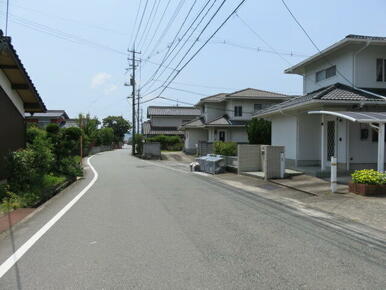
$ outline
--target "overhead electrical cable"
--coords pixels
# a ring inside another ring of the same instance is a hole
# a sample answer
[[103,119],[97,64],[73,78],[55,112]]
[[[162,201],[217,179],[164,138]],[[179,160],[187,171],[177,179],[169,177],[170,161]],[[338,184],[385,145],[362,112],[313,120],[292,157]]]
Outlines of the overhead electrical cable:
[[157,40],[150,54],[153,54],[156,49],[160,43],[162,43],[163,38],[164,38],[172,26],[173,23],[177,17],[181,10],[186,0],[180,0],[177,6],[168,22],[165,27],[160,36]]
[[148,44],[144,49],[145,53],[146,52],[153,42],[153,41],[161,26],[162,21],[164,18],[166,12],[168,8],[171,1],[172,0],[168,0],[168,1],[164,9],[163,13],[162,13],[158,23],[157,23],[155,31],[153,33],[152,37],[150,38],[150,42]]
[[[309,40],[319,53],[321,53],[321,51],[309,34],[298,20],[284,0],[281,0],[284,6],[291,16],[296,23],[304,33]],[[336,71],[337,73],[349,83],[351,84],[351,86],[355,88],[355,86],[353,82],[349,79],[342,73],[338,69],[335,65]],[[325,58],[326,62],[330,65],[334,65],[332,63],[328,61],[329,60]]]
[[[207,44],[221,29],[237,11],[245,2],[247,0],[242,0],[237,6],[221,24],[200,48],[192,55],[189,59],[176,73],[170,80],[168,83],[162,90],[157,97],[161,97],[161,95],[168,87],[173,81],[186,67],[198,54]],[[179,64],[176,66],[179,67]],[[172,75],[171,73],[170,76]]]
[[[162,64],[164,64],[178,46],[182,39],[183,40],[186,35],[196,22],[208,5],[212,0],[208,0],[204,6],[199,12],[196,17],[191,24],[187,29],[180,39],[176,46],[170,51],[170,46],[161,63]],[[169,66],[172,62],[177,56],[191,38],[194,33],[198,28],[207,15],[210,11],[216,2],[218,0],[215,0],[204,15],[188,37],[180,48],[169,63]],[[157,74],[161,68],[161,66],[157,68],[157,69],[151,76],[144,84],[142,87],[144,87],[148,85],[155,79]],[[163,71],[159,74],[161,75],[165,72]]]
[[[214,19],[223,6],[227,0],[223,0],[215,12],[211,17],[204,27],[196,38],[196,39],[188,49],[177,65],[174,67],[178,68],[180,65],[189,54],[202,35],[206,30],[210,24]],[[165,89],[165,85],[169,80],[172,76],[172,74],[169,74],[169,75],[163,84],[150,92],[146,93],[146,95],[152,94],[152,93],[157,91],[159,89],[163,88],[162,93]],[[210,40],[209,38],[204,44],[198,51],[199,52]],[[178,76],[180,69],[179,71],[178,69],[177,74]],[[194,55],[198,54],[196,52]],[[174,57],[172,60],[173,61]]]
[[140,47],[143,39],[148,33],[148,27],[153,16],[153,13],[155,9],[156,5],[159,0],[155,0],[153,3],[152,7],[148,16],[147,19],[146,23],[138,41],[136,44],[136,47]]
[[144,36],[144,41],[142,45],[141,49],[145,46],[146,42],[148,39],[148,37],[152,30],[154,22],[155,22],[156,16],[158,12],[161,1],[162,0],[157,0],[157,4],[153,17],[151,17],[151,22],[148,30],[145,37]]
[[142,0],[139,0],[139,3],[137,11],[135,18],[135,20],[133,25],[131,34],[131,38],[130,38],[133,43],[134,31],[135,33],[135,28],[137,24],[139,14],[142,2]]
[[133,42],[132,46],[135,46],[135,44],[137,40],[138,35],[141,29],[142,24],[144,16],[145,15],[149,0],[146,0],[145,6],[144,6],[140,20],[136,34]]

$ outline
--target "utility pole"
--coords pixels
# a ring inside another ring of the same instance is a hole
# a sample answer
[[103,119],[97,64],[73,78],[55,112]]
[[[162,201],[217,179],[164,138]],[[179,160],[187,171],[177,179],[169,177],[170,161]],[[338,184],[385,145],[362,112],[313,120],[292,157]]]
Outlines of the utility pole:
[[137,134],[140,134],[140,89],[138,89],[137,94],[138,94],[137,97]]
[[132,86],[132,154],[134,157],[135,153],[135,144],[136,124],[136,116],[135,112],[136,110],[135,104],[136,96],[136,80],[135,76],[136,66],[136,54],[140,54],[140,52],[135,51],[135,47],[134,45],[133,50],[129,50],[132,54],[131,63],[132,73],[130,81],[130,85]]

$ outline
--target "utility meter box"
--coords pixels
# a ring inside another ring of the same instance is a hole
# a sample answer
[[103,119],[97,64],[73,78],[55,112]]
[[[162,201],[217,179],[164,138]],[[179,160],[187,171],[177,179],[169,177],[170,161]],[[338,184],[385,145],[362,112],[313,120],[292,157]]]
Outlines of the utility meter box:
[[262,166],[265,178],[266,179],[284,178],[285,164],[284,160],[285,160],[285,146],[280,146],[262,145],[261,150]]

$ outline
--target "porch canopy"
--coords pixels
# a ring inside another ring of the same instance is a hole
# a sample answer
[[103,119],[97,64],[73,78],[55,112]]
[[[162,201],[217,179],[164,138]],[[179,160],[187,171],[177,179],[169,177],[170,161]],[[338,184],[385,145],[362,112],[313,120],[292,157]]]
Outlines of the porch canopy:
[[360,112],[338,111],[309,111],[308,114],[317,114],[334,116],[354,122],[360,123],[364,123],[368,124],[372,127],[377,129],[378,133],[378,154],[377,167],[379,172],[384,172],[384,164],[385,158],[384,153],[385,141],[384,143],[385,137],[385,130],[386,116],[386,112]]

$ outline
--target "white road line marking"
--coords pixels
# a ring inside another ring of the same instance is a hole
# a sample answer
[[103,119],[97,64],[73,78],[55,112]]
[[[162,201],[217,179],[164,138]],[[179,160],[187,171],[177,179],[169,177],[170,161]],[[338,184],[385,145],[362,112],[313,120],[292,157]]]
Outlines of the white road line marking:
[[98,173],[90,163],[90,159],[94,157],[93,155],[87,159],[87,163],[93,172],[94,176],[90,183],[76,196],[39,230],[29,239],[20,247],[18,248],[16,252],[9,257],[0,267],[0,278],[2,278],[17,262],[46,232],[61,218],[66,214],[66,212],[70,210],[72,206],[76,204],[79,200],[94,184],[98,178]]

